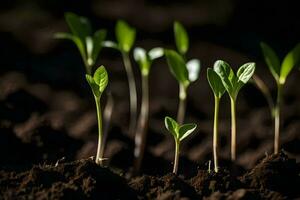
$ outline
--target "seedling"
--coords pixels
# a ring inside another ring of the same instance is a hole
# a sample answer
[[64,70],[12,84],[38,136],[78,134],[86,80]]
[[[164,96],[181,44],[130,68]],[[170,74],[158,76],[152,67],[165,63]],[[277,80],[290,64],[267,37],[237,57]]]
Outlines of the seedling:
[[[218,75],[213,69],[209,68],[207,70],[207,78],[210,86],[214,94],[214,116],[213,135],[213,148],[214,166],[214,170],[217,174],[219,168],[218,163],[218,122],[219,106],[220,100],[223,95],[225,92],[226,91],[223,85],[222,81]],[[217,62],[214,64],[218,64]]]
[[168,131],[173,135],[175,143],[175,154],[173,172],[175,174],[177,174],[178,169],[178,165],[180,152],[180,143],[187,137],[196,129],[197,125],[192,123],[188,124],[184,124],[182,125],[178,124],[175,120],[170,117],[165,117],[165,126]]
[[138,64],[140,69],[142,80],[142,94],[141,109],[138,121],[137,128],[135,136],[135,143],[134,158],[135,156],[134,170],[137,174],[139,172],[143,158],[146,142],[146,135],[148,126],[149,112],[149,75],[152,63],[154,60],[163,56],[163,49],[158,47],[152,49],[148,52],[142,48],[138,47],[134,49],[134,59]]
[[137,105],[137,98],[136,85],[133,71],[129,55],[135,41],[136,34],[136,30],[132,27],[128,25],[125,21],[119,20],[116,25],[115,29],[115,33],[117,41],[118,42],[109,41],[105,41],[102,43],[104,47],[112,48],[117,50],[121,52],[125,68],[127,75],[129,87],[130,101],[130,123],[129,132],[133,134],[134,131],[136,127]]
[[177,115],[177,120],[179,124],[183,124],[185,115],[186,105],[187,90],[191,82],[193,82],[197,80],[199,75],[200,69],[200,64],[197,59],[194,59],[190,61],[186,64],[183,58],[183,57],[173,50],[165,50],[165,54],[169,68],[173,76],[175,77],[179,84],[179,105]]
[[[279,60],[279,59],[274,50],[266,44],[261,42],[261,46],[265,61],[267,64],[270,71],[276,82],[277,88],[277,92],[276,103],[273,103],[272,112],[274,119],[274,152],[276,155],[279,151],[280,145],[279,141],[280,135],[280,110],[283,92],[284,85],[288,76],[295,65],[299,63],[300,59],[300,44],[296,45],[284,58],[281,64]],[[264,90],[267,91],[267,87],[265,87]],[[267,98],[271,99],[273,98],[269,97]],[[262,92],[264,92],[263,89]]]
[[86,79],[90,86],[92,90],[94,97],[96,105],[97,114],[98,126],[98,144],[96,158],[96,163],[100,165],[101,166],[103,165],[102,161],[104,160],[103,155],[104,152],[102,147],[103,143],[102,123],[102,119],[101,104],[100,100],[103,93],[108,83],[108,77],[107,72],[104,66],[100,66],[95,72],[93,76],[86,74]]
[[177,121],[181,124],[184,122],[186,106],[187,89],[190,83],[195,81],[198,79],[200,71],[200,61],[197,59],[192,59],[186,63],[186,54],[188,50],[189,46],[189,40],[187,32],[181,23],[175,21],[173,27],[175,42],[178,52],[171,50],[165,50],[165,53],[169,67],[171,72],[175,77],[179,83],[179,103],[177,115]]
[[92,74],[92,69],[96,62],[100,51],[102,47],[102,43],[106,36],[106,30],[102,29],[97,31],[92,35],[92,29],[89,21],[86,17],[79,16],[73,13],[66,13],[65,16],[66,21],[70,29],[71,33],[65,33],[67,32],[59,33],[55,33],[55,38],[62,39],[67,39],[73,41],[77,47],[83,60],[86,69],[86,73],[90,75]]
[[224,61],[220,60],[219,60],[215,62],[214,66],[214,70],[219,76],[222,82],[224,87],[229,95],[231,103],[231,158],[233,162],[236,158],[236,102],[238,94],[240,90],[250,79],[254,73],[255,69],[255,63],[247,63],[243,65],[238,69],[237,74],[236,76],[229,65],[229,64]]

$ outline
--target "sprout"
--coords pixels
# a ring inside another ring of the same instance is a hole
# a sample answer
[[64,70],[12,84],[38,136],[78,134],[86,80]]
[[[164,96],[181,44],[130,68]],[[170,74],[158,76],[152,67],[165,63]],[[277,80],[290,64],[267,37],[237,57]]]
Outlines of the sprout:
[[255,69],[255,63],[247,63],[241,66],[238,71],[236,76],[229,65],[229,64],[221,60],[219,60],[215,62],[214,66],[214,70],[219,76],[223,84],[223,85],[230,97],[231,103],[231,159],[234,161],[236,158],[236,102],[238,94],[241,88],[247,83],[254,73]]
[[199,76],[200,70],[200,61],[197,59],[192,59],[186,63],[185,57],[188,50],[189,44],[189,40],[188,35],[182,24],[178,22],[174,22],[174,27],[173,25],[174,32],[174,36],[177,49],[179,53],[175,51],[171,50],[165,50],[165,54],[171,72],[177,80],[179,84],[179,103],[177,115],[177,120],[179,124],[183,124],[185,116],[186,104],[187,89],[191,82],[193,82],[197,80]]
[[108,83],[108,77],[107,72],[104,66],[100,66],[95,72],[93,76],[86,74],[86,79],[88,82],[92,90],[94,97],[96,105],[97,112],[98,126],[98,144],[96,158],[96,163],[101,165],[102,166],[103,165],[102,161],[104,160],[103,156],[104,150],[105,149],[101,147],[105,144],[103,144],[102,122],[101,105],[100,99]]
[[[280,146],[279,142],[280,132],[280,111],[282,96],[284,85],[288,76],[295,65],[299,63],[300,59],[300,44],[296,45],[285,57],[281,64],[278,57],[272,48],[265,43],[261,43],[261,46],[264,57],[270,71],[274,78],[276,82],[277,88],[277,92],[276,103],[272,103],[272,115],[274,118],[275,123],[274,124],[274,152],[276,155],[279,151]],[[256,83],[263,93],[267,93],[265,92],[268,91],[267,86],[261,89],[258,85],[265,85],[262,81],[260,82],[256,81]],[[272,99],[269,94],[266,99]],[[271,92],[266,92],[269,93]]]
[[139,172],[143,158],[146,142],[146,135],[148,126],[149,112],[149,82],[148,78],[151,67],[151,65],[154,60],[163,56],[163,49],[158,47],[151,49],[148,53],[142,48],[138,47],[134,49],[134,59],[138,64],[140,68],[142,79],[142,94],[141,109],[138,121],[137,128],[135,136],[135,143],[134,158],[135,156],[134,170],[137,174]]
[[214,166],[214,170],[217,174],[218,170],[218,155],[217,157],[218,151],[218,122],[219,106],[220,100],[224,93],[225,93],[225,89],[222,83],[222,81],[218,75],[213,69],[209,68],[207,70],[207,78],[210,86],[214,94],[215,107],[214,108],[214,116],[213,135],[213,148]]
[[168,131],[173,135],[175,143],[175,154],[173,172],[175,174],[177,174],[178,168],[179,157],[180,151],[180,142],[187,137],[196,129],[197,125],[195,124],[189,123],[191,124],[185,124],[181,125],[176,122],[175,120],[170,117],[165,117],[165,126]]
[[130,101],[130,122],[129,133],[134,133],[134,130],[136,126],[137,106],[137,96],[136,85],[133,71],[129,56],[129,54],[132,48],[135,41],[136,34],[136,30],[132,27],[129,26],[125,21],[119,20],[116,25],[115,30],[115,34],[117,42],[118,43],[111,41],[105,41],[101,44],[105,47],[112,48],[117,50],[121,52],[125,68],[127,75],[129,87]]
[[66,13],[65,18],[70,29],[72,33],[56,33],[54,38],[63,39],[68,39],[74,42],[78,49],[80,53],[84,63],[86,69],[86,73],[90,75],[92,74],[92,69],[99,55],[102,45],[101,45],[104,40],[106,36],[106,30],[102,29],[97,31],[92,35],[91,26],[89,21],[86,17],[79,16],[73,13]]

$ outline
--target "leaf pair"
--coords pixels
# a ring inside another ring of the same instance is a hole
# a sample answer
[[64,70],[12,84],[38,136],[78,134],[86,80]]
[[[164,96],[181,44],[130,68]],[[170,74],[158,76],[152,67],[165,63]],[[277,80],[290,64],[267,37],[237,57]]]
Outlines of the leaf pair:
[[200,61],[197,59],[193,59],[186,63],[185,62],[182,56],[175,51],[173,50],[165,50],[164,52],[167,59],[167,62],[171,72],[178,82],[182,84],[186,87],[192,82],[197,80],[199,76],[200,68]]
[[71,33],[57,33],[55,34],[55,38],[62,39],[68,39],[74,42],[78,49],[85,63],[90,66],[94,65],[98,57],[100,51],[102,47],[102,43],[104,40],[106,36],[106,30],[103,29],[96,31],[92,36],[92,32],[90,23],[88,19],[84,17],[79,16],[73,13],[66,13],[65,16],[66,21],[71,31]]
[[117,43],[113,41],[105,41],[101,44],[105,47],[117,49],[117,50],[128,53],[132,48],[135,41],[136,35],[136,29],[128,25],[125,21],[121,20],[119,20],[116,25],[115,30],[115,34],[117,42]]
[[295,65],[299,64],[300,60],[300,44],[296,45],[284,58],[281,64],[280,63],[279,59],[275,52],[271,47],[264,43],[261,43],[262,53],[263,51],[264,57],[264,58],[268,66],[270,71],[275,79],[278,83],[283,84],[285,83],[287,77]]
[[135,61],[137,62],[140,68],[142,75],[146,76],[149,74],[151,65],[153,61],[154,60],[163,56],[164,52],[162,48],[158,47],[152,49],[148,52],[146,52],[146,50],[140,47],[136,47],[138,48],[135,48],[133,53]]
[[[217,73],[221,80],[224,87],[230,96],[231,98],[236,99],[237,95],[240,90],[250,79],[254,73],[255,71],[255,63],[247,63],[241,66],[238,70],[237,74],[235,75],[229,64],[224,61],[220,60],[219,60],[215,62],[214,67],[214,71]],[[222,92],[222,88],[218,88],[221,89]]]
[[185,124],[180,126],[175,120],[170,117],[165,117],[165,126],[167,129],[173,136],[176,141],[181,141],[187,137],[196,129],[197,125],[195,124],[189,123],[191,124]]
[[100,66],[95,72],[93,76],[86,74],[86,79],[88,82],[91,88],[94,95],[98,98],[100,98],[103,92],[107,86],[108,82],[108,75],[106,70],[104,66]]

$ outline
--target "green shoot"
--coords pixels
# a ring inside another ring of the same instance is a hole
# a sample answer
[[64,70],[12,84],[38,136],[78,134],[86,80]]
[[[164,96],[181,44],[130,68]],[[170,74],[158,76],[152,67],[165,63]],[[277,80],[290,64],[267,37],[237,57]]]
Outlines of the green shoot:
[[92,74],[92,69],[96,62],[100,51],[102,47],[102,43],[106,36],[106,30],[101,29],[92,34],[91,26],[89,21],[86,17],[79,16],[73,13],[66,13],[65,18],[70,29],[71,33],[56,33],[54,38],[63,39],[67,39],[72,41],[77,47],[83,60],[86,69],[86,73],[90,75]]
[[225,89],[223,85],[222,81],[218,75],[213,69],[209,68],[207,70],[207,78],[210,86],[214,94],[214,99],[215,105],[214,112],[213,139],[213,150],[214,166],[214,170],[217,174],[219,168],[218,163],[218,122],[219,106],[220,100],[224,93],[225,93]]
[[221,60],[219,60],[215,62],[214,66],[214,70],[219,76],[223,84],[223,85],[230,97],[231,103],[231,158],[233,162],[236,158],[236,102],[238,94],[240,90],[250,79],[254,73],[255,69],[255,63],[247,63],[241,66],[238,70],[237,75],[235,75],[229,64]]
[[104,150],[105,149],[101,147],[105,144],[103,144],[102,120],[101,104],[100,100],[103,93],[108,83],[108,77],[107,72],[104,66],[100,66],[95,72],[93,76],[86,74],[86,79],[90,86],[92,90],[94,97],[96,105],[97,112],[98,126],[98,144],[96,158],[96,163],[100,165],[101,166],[103,165],[102,161],[104,160],[103,156]]
[[183,57],[173,50],[165,50],[165,54],[169,68],[173,76],[175,77],[179,84],[179,104],[177,116],[177,120],[179,124],[183,124],[185,115],[186,105],[187,89],[191,82],[196,81],[199,75],[200,69],[200,63],[197,59],[192,60],[186,64],[183,58]]
[[273,103],[273,106],[272,113],[274,117],[274,152],[276,155],[279,151],[280,145],[279,141],[280,135],[280,110],[283,92],[284,85],[288,76],[295,65],[299,63],[300,59],[300,44],[296,45],[284,58],[281,64],[279,60],[279,59],[274,50],[266,44],[261,42],[261,46],[265,61],[267,63],[268,67],[276,82],[277,88],[277,92],[276,103]]
[[133,71],[129,55],[135,41],[136,34],[136,30],[132,27],[128,25],[125,21],[119,20],[116,25],[115,30],[115,34],[117,42],[109,41],[105,41],[101,44],[105,47],[112,48],[117,50],[121,52],[124,64],[124,65],[127,75],[129,87],[130,109],[130,120],[129,133],[133,134],[136,127],[137,105],[137,96],[136,85]]
[[175,143],[175,156],[174,160],[173,173],[177,175],[179,159],[180,149],[180,145],[181,141],[185,139],[187,137],[196,129],[197,125],[195,124],[189,123],[191,124],[185,124],[181,125],[176,122],[175,120],[170,117],[165,117],[165,126],[168,131],[173,135]]
[[154,48],[147,52],[142,48],[138,47],[134,49],[134,59],[138,64],[141,72],[142,82],[142,94],[141,109],[140,114],[138,120],[137,128],[135,136],[135,143],[134,158],[135,156],[134,170],[137,174],[139,172],[143,158],[146,142],[146,135],[148,126],[149,114],[149,74],[151,67],[153,61],[163,56],[163,48]]

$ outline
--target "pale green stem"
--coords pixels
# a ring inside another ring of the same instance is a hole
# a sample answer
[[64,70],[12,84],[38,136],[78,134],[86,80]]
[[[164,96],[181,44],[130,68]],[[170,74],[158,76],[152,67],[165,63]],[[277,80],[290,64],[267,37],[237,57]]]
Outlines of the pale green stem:
[[281,104],[282,92],[283,85],[279,83],[277,85],[277,94],[276,105],[274,110],[275,120],[275,125],[274,130],[275,134],[274,139],[274,153],[277,154],[278,154],[280,146],[280,108]]
[[186,109],[186,95],[187,97],[186,90],[187,89],[183,84],[179,84],[179,104],[177,116],[177,120],[178,124],[182,125],[184,122],[185,115]]
[[134,133],[134,132],[136,125],[137,106],[137,96],[136,85],[133,71],[129,56],[129,54],[125,52],[122,52],[122,55],[124,63],[125,68],[127,75],[129,87],[130,103],[130,119],[129,132],[132,136]]
[[174,160],[173,173],[176,174],[177,174],[178,170],[179,157],[180,153],[180,143],[179,139],[175,139],[175,156]]
[[213,148],[214,164],[214,169],[217,174],[218,170],[218,152],[218,122],[219,106],[220,98],[216,96],[215,97],[215,102],[214,115],[214,119],[213,136]]
[[231,160],[234,161],[236,160],[236,99],[231,97],[230,99],[231,101]]
[[98,144],[96,158],[96,164],[99,164],[101,167],[103,164],[103,158],[102,137],[102,119],[101,108],[100,97],[96,97],[95,95],[95,100],[97,113],[98,129]]
[[148,124],[149,112],[149,90],[148,75],[142,75],[142,95],[141,110],[139,118],[136,132],[135,137],[135,146],[134,155],[135,159],[134,168],[135,173],[139,173],[144,154],[145,149]]

